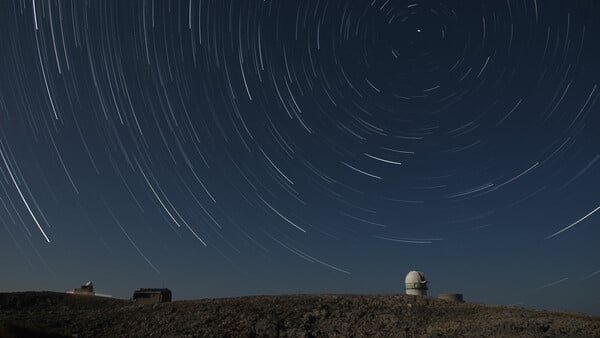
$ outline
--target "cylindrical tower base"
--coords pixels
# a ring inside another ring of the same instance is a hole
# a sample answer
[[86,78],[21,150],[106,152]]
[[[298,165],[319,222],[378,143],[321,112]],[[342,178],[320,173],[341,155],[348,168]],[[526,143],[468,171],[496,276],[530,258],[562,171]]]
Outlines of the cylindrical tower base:
[[425,289],[406,289],[406,294],[408,295],[423,296],[427,296],[427,290]]

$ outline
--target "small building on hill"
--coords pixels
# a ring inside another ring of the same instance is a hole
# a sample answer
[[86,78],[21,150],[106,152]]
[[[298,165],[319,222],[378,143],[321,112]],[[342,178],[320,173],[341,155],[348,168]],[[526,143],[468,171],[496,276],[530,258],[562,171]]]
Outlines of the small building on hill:
[[132,300],[139,303],[149,304],[150,303],[156,303],[171,302],[172,298],[172,294],[170,290],[166,288],[141,288],[135,291],[133,295]]
[[88,282],[82,285],[78,288],[71,290],[65,292],[68,294],[80,295],[91,296],[99,297],[114,298],[110,295],[104,294],[96,292],[94,289],[93,283],[89,280]]
[[79,288],[75,288],[72,292],[73,294],[86,295],[95,295],[95,294],[92,281],[89,281],[83,285]]

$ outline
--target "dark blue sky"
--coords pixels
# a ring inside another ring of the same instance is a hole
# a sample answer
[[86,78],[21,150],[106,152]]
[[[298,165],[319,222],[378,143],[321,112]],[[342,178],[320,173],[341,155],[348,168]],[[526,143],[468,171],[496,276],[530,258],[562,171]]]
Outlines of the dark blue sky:
[[128,298],[136,287],[169,286],[177,299],[255,294],[300,293],[401,293],[405,273],[413,269],[423,270],[431,282],[430,293],[462,292],[469,301],[600,313],[600,196],[600,87],[600,5],[595,1],[433,1],[411,2],[390,0],[232,1],[33,1],[0,1],[0,244],[1,290],[66,290],[92,279],[100,292]]

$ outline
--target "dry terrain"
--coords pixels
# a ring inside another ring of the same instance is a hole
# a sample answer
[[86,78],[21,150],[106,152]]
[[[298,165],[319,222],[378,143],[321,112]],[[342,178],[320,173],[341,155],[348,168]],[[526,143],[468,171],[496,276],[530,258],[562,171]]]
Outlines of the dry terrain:
[[259,296],[219,299],[208,299],[144,305],[122,300],[48,292],[23,292],[19,293],[0,293],[0,337],[52,337],[75,336],[81,337],[112,336],[296,336],[518,336],[526,337],[539,336],[600,337],[600,317],[571,313],[543,311],[519,308],[465,303],[458,304],[432,298],[401,295],[305,295]]

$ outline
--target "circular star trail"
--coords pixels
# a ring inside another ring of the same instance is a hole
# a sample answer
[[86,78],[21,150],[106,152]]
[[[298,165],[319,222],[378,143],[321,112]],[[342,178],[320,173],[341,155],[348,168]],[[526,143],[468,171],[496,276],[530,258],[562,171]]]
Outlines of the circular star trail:
[[[380,276],[391,267],[424,266],[439,270],[440,279],[453,276],[447,265],[459,261],[458,270],[483,269],[491,282],[501,274],[523,274],[532,281],[524,287],[531,293],[513,295],[515,302],[564,286],[585,289],[599,269],[597,248],[600,201],[595,190],[600,182],[599,64],[600,6],[594,1],[329,1],[32,1],[4,1],[0,6],[0,221],[5,253],[13,262],[27,262],[37,275],[61,276],[67,256],[88,256],[106,272],[115,273],[112,262],[123,261],[134,270],[159,275],[180,261],[195,262],[217,281],[232,281],[231,273],[214,266],[221,259],[233,269],[272,282],[270,290],[287,290],[281,280],[267,277],[300,271],[333,279],[364,281],[369,274]],[[176,278],[199,276],[197,272],[170,272]],[[87,271],[79,260],[74,270]]]

